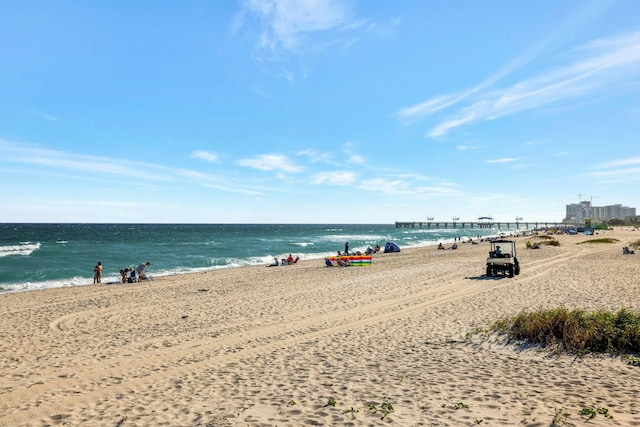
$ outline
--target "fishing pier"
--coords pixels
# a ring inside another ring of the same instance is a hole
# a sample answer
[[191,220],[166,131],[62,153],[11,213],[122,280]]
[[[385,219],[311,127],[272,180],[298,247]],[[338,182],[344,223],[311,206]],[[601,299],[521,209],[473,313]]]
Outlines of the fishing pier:
[[576,227],[580,224],[573,224],[558,222],[532,222],[528,221],[516,222],[504,222],[482,221],[477,220],[475,221],[421,221],[403,222],[395,221],[395,228],[422,228],[445,229],[449,228],[456,229],[518,229],[528,230],[535,228],[555,228]]

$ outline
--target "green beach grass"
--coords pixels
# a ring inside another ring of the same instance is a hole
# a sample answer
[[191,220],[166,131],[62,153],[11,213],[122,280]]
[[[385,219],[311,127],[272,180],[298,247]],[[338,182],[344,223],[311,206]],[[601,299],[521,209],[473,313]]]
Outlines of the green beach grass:
[[619,242],[619,240],[614,238],[600,238],[596,239],[592,239],[577,243],[580,244],[606,244],[615,243]]
[[523,312],[513,317],[497,321],[490,328],[494,331],[506,335],[509,340],[513,340],[578,355],[593,353],[616,355],[640,355],[640,313],[634,312],[624,308],[615,313],[602,310],[594,312],[588,312],[578,309],[570,311],[563,307],[553,309],[531,312]]

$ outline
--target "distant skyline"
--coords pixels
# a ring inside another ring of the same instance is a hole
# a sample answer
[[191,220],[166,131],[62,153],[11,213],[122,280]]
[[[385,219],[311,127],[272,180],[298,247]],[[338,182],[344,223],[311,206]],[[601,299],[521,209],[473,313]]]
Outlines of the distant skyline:
[[640,206],[640,194],[634,190],[640,180],[640,12],[637,0],[512,2],[437,1],[277,0],[153,2],[27,1],[0,3],[0,180],[0,222],[229,223],[392,223],[396,221],[469,220],[488,215],[499,221],[562,221],[568,204],[591,199],[594,205]]

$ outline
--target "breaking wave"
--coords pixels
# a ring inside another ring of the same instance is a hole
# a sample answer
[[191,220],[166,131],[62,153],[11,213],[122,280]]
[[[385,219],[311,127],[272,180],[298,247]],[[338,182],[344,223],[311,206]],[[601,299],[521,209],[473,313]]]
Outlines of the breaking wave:
[[34,244],[30,242],[21,243],[17,245],[4,246],[0,246],[0,257],[15,256],[28,256],[32,254],[36,250],[40,249],[40,241]]

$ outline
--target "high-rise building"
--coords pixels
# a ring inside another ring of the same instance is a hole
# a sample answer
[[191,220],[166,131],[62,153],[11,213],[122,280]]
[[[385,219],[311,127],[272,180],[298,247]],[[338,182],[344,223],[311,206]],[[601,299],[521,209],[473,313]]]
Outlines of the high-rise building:
[[572,223],[583,223],[588,219],[596,222],[606,220],[616,219],[627,220],[636,217],[636,209],[618,204],[600,207],[592,206],[590,201],[582,201],[577,204],[570,204],[566,205],[566,216],[563,222]]

